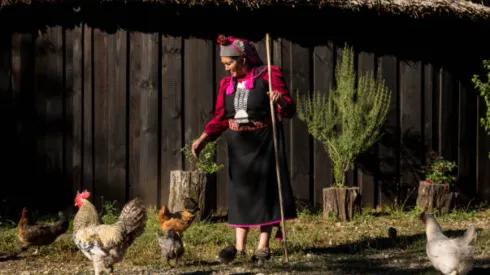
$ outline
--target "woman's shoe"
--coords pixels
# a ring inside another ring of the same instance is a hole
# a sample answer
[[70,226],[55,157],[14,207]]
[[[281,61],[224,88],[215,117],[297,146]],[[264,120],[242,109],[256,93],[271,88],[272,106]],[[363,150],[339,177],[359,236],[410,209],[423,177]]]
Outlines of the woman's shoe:
[[252,256],[252,261],[259,261],[268,260],[271,258],[271,254],[269,248],[263,248],[256,250],[253,257]]

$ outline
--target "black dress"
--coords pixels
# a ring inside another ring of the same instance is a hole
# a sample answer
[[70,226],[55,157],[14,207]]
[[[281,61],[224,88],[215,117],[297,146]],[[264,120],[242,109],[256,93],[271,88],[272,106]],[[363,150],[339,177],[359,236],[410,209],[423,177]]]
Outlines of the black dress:
[[[247,227],[278,224],[281,220],[281,216],[276,173],[273,134],[273,128],[270,122],[267,127],[245,130],[235,130],[231,127],[224,133],[228,146],[229,171],[228,204],[228,224],[232,226]],[[245,124],[249,121],[270,121],[270,103],[268,95],[268,83],[261,76],[254,80],[253,88],[246,90],[242,82],[238,84],[235,79],[235,88],[233,93],[225,96],[225,117]],[[285,219],[292,219],[297,217],[285,151],[284,134],[282,124],[276,119],[278,139],[278,151],[284,212]]]

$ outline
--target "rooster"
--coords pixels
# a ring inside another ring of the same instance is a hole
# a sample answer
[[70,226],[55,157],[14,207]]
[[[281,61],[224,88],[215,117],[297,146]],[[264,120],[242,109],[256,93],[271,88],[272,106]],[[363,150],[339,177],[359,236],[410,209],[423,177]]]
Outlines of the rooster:
[[[185,251],[182,241],[179,235],[173,230],[169,230],[165,236],[161,231],[156,233],[159,246],[160,246],[163,258],[166,259],[167,263],[171,268],[176,268],[179,263],[180,258],[181,258]],[[170,263],[171,258],[175,260],[175,266],[172,266]]]
[[90,193],[86,189],[82,192],[77,192],[77,194],[74,201],[76,206],[78,207],[78,211],[74,218],[73,223],[73,237],[79,229],[87,227],[101,224],[102,222],[94,205],[88,200]]
[[66,232],[69,226],[69,221],[67,213],[63,212],[58,212],[59,218],[54,224],[46,225],[30,224],[28,217],[28,211],[25,206],[22,211],[22,215],[19,221],[17,228],[17,234],[18,238],[21,243],[21,250],[23,251],[27,250],[31,246],[36,246],[35,252],[32,254],[35,255],[38,253],[38,247],[51,244],[62,234]]
[[468,274],[473,267],[474,261],[473,257],[477,234],[477,229],[474,225],[469,226],[463,236],[456,238],[448,238],[442,231],[440,226],[432,214],[426,214],[423,212],[419,217],[426,226],[426,238],[427,236],[426,252],[429,259],[435,269],[446,275],[461,275]]
[[159,222],[160,228],[164,231],[174,230],[178,234],[182,237],[182,233],[192,224],[198,214],[199,208],[197,203],[194,199],[190,198],[186,198],[184,201],[184,210],[174,213],[170,212],[166,205],[163,205],[159,213]]
[[146,208],[140,199],[134,199],[128,202],[123,208],[117,220],[114,224],[101,224],[97,217],[94,206],[85,198],[80,198],[81,204],[78,212],[75,217],[77,228],[74,221],[74,234],[73,238],[75,244],[89,260],[93,261],[94,271],[94,275],[100,275],[103,271],[113,275],[113,265],[122,260],[128,248],[134,241],[138,237],[143,233],[146,225],[147,217]]

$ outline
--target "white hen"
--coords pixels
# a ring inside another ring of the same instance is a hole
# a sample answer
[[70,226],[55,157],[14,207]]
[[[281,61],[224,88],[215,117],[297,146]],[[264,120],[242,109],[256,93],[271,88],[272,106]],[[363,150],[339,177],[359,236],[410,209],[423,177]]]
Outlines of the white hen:
[[427,255],[434,268],[446,275],[464,275],[468,273],[472,270],[474,262],[473,254],[477,236],[477,231],[474,225],[469,226],[463,236],[456,238],[449,238],[443,234],[440,226],[432,214],[421,213],[420,218],[426,226],[426,235],[427,239],[426,250]]

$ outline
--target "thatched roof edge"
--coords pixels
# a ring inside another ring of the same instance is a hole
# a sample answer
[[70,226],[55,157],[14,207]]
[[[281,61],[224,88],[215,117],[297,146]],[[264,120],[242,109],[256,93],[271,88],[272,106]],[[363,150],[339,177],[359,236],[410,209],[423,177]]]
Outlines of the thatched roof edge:
[[3,7],[36,4],[40,5],[61,4],[67,4],[75,6],[114,3],[124,4],[133,3],[147,3],[161,5],[170,5],[185,8],[192,8],[205,6],[226,7],[232,7],[238,9],[246,9],[251,10],[265,8],[272,8],[277,7],[294,9],[299,7],[315,9],[331,9],[354,12],[357,12],[369,10],[385,14],[398,15],[405,15],[414,18],[421,18],[433,16],[444,16],[470,20],[475,21],[488,20],[490,17],[490,8],[481,4],[469,1],[461,0],[0,0],[0,6]]

